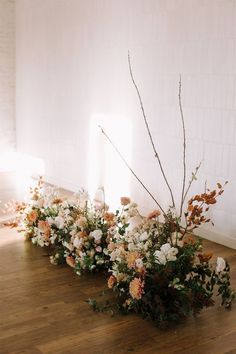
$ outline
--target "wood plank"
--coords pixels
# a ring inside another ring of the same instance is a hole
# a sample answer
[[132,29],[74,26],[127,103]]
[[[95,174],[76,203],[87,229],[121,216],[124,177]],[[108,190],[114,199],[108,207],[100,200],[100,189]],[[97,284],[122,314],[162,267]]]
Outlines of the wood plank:
[[[1,262],[0,275],[0,354],[69,354],[82,353],[118,354],[125,353],[164,354],[197,353],[206,354],[236,353],[236,303],[231,310],[226,311],[219,306],[219,298],[215,307],[204,310],[197,318],[190,318],[185,322],[166,331],[159,330],[149,321],[144,320],[136,315],[125,316],[94,313],[85,302],[89,296],[99,298],[102,289],[106,289],[106,276],[97,274],[90,274],[78,278],[70,267],[57,267],[50,264],[44,250],[24,241],[15,230],[10,230],[1,229],[0,234],[0,258]],[[236,251],[204,240],[206,248],[213,251],[215,255],[230,259],[232,283],[236,289]]]

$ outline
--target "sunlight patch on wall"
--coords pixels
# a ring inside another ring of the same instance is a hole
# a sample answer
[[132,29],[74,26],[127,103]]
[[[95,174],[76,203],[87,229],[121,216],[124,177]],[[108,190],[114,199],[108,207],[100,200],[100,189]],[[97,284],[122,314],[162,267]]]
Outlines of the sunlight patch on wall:
[[[96,195],[97,190],[101,191],[104,186],[106,202],[111,208],[118,205],[120,197],[125,195],[129,196],[130,192],[130,172],[104,135],[103,135],[99,126],[101,126],[122,154],[129,164],[131,164],[132,154],[132,128],[130,120],[127,117],[115,115],[102,115],[96,114],[91,117],[90,126],[89,149],[89,154],[88,159],[89,163],[88,176],[88,189],[89,193],[92,198]],[[97,193],[102,197],[100,192]]]
[[32,178],[37,178],[41,175],[45,175],[45,165],[43,160],[29,155],[16,152],[12,152],[8,153],[4,153],[0,155],[0,172],[3,177],[5,181],[5,188],[8,189],[15,190],[16,197],[20,197],[27,193],[28,189],[32,184]]

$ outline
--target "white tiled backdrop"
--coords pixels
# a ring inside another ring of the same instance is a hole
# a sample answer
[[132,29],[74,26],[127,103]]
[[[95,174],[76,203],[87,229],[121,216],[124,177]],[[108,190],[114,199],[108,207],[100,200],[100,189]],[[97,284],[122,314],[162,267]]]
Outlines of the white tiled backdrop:
[[15,16],[14,0],[1,0],[0,3],[0,153],[12,151],[15,149],[15,107],[14,103],[15,95]]
[[157,165],[146,133],[136,93],[129,76],[127,57],[127,50],[131,53],[133,71],[142,96],[151,130],[176,199],[179,200],[182,180],[182,133],[178,102],[178,88],[179,74],[182,75],[182,99],[186,124],[188,176],[201,159],[203,161],[198,180],[193,186],[192,193],[203,192],[205,180],[212,189],[219,182],[230,180],[224,195],[212,209],[211,214],[216,228],[208,227],[201,231],[205,236],[236,248],[236,12],[236,0],[26,0],[16,0],[16,101],[17,149],[45,160],[47,180],[75,190],[83,186],[93,191],[97,186],[104,185],[108,202],[112,205],[118,204],[121,191],[132,196],[141,206],[144,213],[156,206],[128,172],[114,151],[100,135],[97,125],[102,124],[139,176],[164,207],[168,206],[170,199]]

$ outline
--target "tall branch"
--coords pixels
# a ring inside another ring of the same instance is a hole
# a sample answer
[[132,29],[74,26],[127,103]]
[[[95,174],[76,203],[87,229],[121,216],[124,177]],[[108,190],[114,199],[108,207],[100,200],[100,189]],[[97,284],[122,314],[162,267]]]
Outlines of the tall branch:
[[139,89],[134,79],[133,73],[132,70],[130,56],[129,51],[128,53],[128,59],[130,75],[134,86],[136,90],[139,100],[140,105],[142,112],[142,113],[146,127],[151,143],[156,159],[157,158],[161,172],[168,188],[171,196],[172,202],[173,207],[175,207],[175,203],[172,190],[169,184],[166,176],[161,162],[160,157],[155,147],[152,136],[147,120],[142,99],[140,94]]
[[180,209],[180,217],[181,219],[183,209],[184,199],[185,190],[186,176],[186,134],[184,118],[182,106],[181,95],[181,77],[180,75],[179,88],[179,96],[178,94],[179,100],[179,105],[181,117],[183,133],[183,178],[182,191]]
[[162,212],[165,217],[166,215],[166,214],[164,210],[159,203],[155,198],[144,184],[133,170],[129,165],[123,156],[115,145],[110,138],[106,133],[102,127],[100,125],[99,127],[100,129],[103,134],[107,139],[110,143],[114,149],[120,157],[121,159],[133,175],[138,181],[158,206]]
[[195,172],[192,172],[192,177],[190,181],[189,182],[188,188],[186,190],[185,195],[184,193],[183,203],[185,202],[187,195],[193,182],[193,181],[197,179],[196,176],[201,165],[202,161],[201,161],[197,167],[195,168]]

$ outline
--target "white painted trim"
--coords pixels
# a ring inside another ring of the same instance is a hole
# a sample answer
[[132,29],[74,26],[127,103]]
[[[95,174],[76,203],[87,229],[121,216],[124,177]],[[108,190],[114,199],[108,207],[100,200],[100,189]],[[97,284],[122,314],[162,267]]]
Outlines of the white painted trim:
[[197,235],[203,238],[228,247],[234,249],[236,249],[236,239],[228,236],[228,235],[218,233],[214,231],[205,229],[200,229],[199,232],[196,232]]
[[53,178],[45,175],[44,178],[44,180],[45,182],[57,187],[73,192],[78,192],[83,186],[76,185],[65,180],[60,178]]

